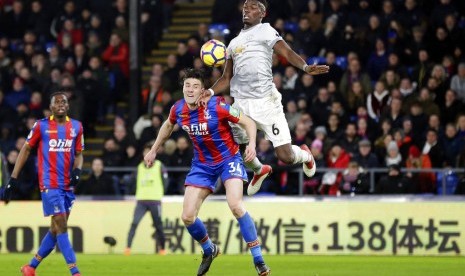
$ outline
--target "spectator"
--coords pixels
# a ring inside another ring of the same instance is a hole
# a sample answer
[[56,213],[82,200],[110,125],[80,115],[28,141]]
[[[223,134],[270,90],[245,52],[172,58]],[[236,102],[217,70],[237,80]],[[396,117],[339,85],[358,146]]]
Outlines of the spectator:
[[360,139],[357,135],[357,128],[355,123],[351,122],[352,123],[348,123],[345,130],[345,134],[341,137],[341,147],[352,156],[356,154],[358,151],[358,144]]
[[399,151],[399,148],[396,142],[394,141],[390,141],[387,147],[386,151],[387,153],[385,159],[385,166],[388,167],[392,165],[396,165],[401,166],[402,164],[402,157]]
[[431,164],[433,168],[442,168],[444,164],[443,163],[444,159],[443,155],[443,151],[441,143],[439,143],[438,139],[438,135],[437,131],[433,129],[429,129],[426,134],[426,140],[423,146],[422,150],[422,154],[424,155],[428,155],[430,160],[431,160]]
[[452,123],[447,123],[445,130],[445,135],[442,140],[442,144],[444,151],[445,166],[449,166],[452,167],[456,166],[458,154],[464,146],[463,140],[461,141],[458,136],[456,126]]
[[52,22],[51,28],[51,32],[54,37],[57,37],[57,34],[62,30],[65,23],[65,21],[70,20],[76,24],[80,24],[79,20],[80,20],[78,11],[77,11],[75,3],[71,0],[67,0],[64,4],[63,9],[60,13],[56,15]]
[[328,119],[330,112],[331,103],[328,90],[324,87],[321,87],[318,91],[318,96],[314,99],[311,110],[309,110],[311,113],[313,118],[315,118],[315,125],[324,125],[328,120]]
[[408,178],[403,176],[401,172],[400,165],[393,164],[388,166],[388,175],[381,178],[379,182],[376,186],[376,191],[374,191],[378,194],[408,194],[413,192],[413,187],[412,183]]
[[19,0],[15,0],[12,5],[12,9],[4,14],[2,17],[0,27],[0,33],[4,33],[8,37],[14,41],[18,41],[21,40],[27,28],[28,16],[24,7],[23,2]]
[[342,180],[340,184],[339,191],[340,189],[341,194],[348,194],[352,195],[359,194],[368,194],[370,191],[370,185],[369,181],[368,176],[361,166],[355,161],[351,161],[348,165],[347,169],[343,171],[342,176]]
[[288,101],[286,105],[286,111],[285,116],[288,123],[289,129],[293,130],[296,126],[298,121],[301,119],[302,115],[302,113],[301,112],[297,110],[297,106],[295,102],[296,101],[290,100],[292,101]]
[[38,37],[38,42],[43,43],[50,40],[50,34],[49,27],[51,22],[51,18],[49,16],[45,10],[44,12],[42,3],[38,0],[33,0],[30,5],[31,12],[28,16],[27,27],[28,29],[33,31]]
[[79,90],[82,95],[83,100],[85,104],[83,106],[83,126],[86,131],[86,135],[89,137],[95,136],[95,128],[97,121],[99,113],[99,108],[101,104],[101,100],[104,95],[102,95],[101,87],[97,79],[92,75],[92,71],[88,69],[85,69],[78,79],[76,86],[77,90]]
[[152,114],[151,119],[151,125],[143,129],[139,139],[139,145],[142,146],[146,145],[149,142],[154,138],[152,137],[156,137],[161,126],[164,121],[163,116],[160,114]]
[[[345,151],[339,144],[335,143],[331,148],[327,158],[327,167],[329,168],[346,169],[351,159],[349,154],[345,152]],[[324,194],[333,195],[337,195],[342,178],[342,173],[337,173],[336,179],[333,186],[332,184],[328,189],[323,189],[322,192]]]
[[295,42],[294,47],[297,53],[301,53],[305,55],[310,57],[317,56],[324,42],[324,36],[318,31],[313,32],[310,28],[310,23],[308,17],[301,17],[299,20],[299,27],[295,35]]
[[178,63],[179,69],[189,68],[193,66],[193,57],[188,51],[188,47],[186,42],[184,41],[178,41],[176,54],[177,56]]
[[89,32],[87,36],[87,39],[85,44],[87,49],[88,49],[88,56],[101,56],[103,52],[103,50],[102,41],[99,35],[95,32]]
[[361,70],[360,62],[357,58],[349,61],[348,70],[344,74],[341,79],[339,87],[339,91],[343,94],[345,93],[347,95],[351,86],[353,82],[358,81],[360,82],[363,88],[363,91],[371,91],[372,89],[370,79],[368,75]]
[[[193,156],[193,153],[190,146],[188,139],[184,136],[178,137],[176,142],[177,148],[173,154],[170,162],[170,166],[177,167],[190,167]],[[175,177],[172,178],[172,182],[169,188],[169,194],[182,194],[184,190],[183,186],[186,173],[177,172]]]
[[427,88],[421,88],[418,100],[420,105],[426,116],[429,116],[434,114],[437,115],[440,113],[439,107],[438,106],[433,99],[434,97]]
[[211,39],[211,36],[209,32],[209,28],[207,24],[205,23],[199,23],[197,30],[195,33],[191,34],[190,38],[194,38],[198,41],[200,45],[202,45]]
[[120,15],[116,17],[114,23],[115,27],[112,31],[113,34],[117,34],[122,40],[123,42],[128,43],[129,41],[129,30],[125,17],[121,15]]
[[387,105],[390,100],[389,92],[385,89],[384,83],[380,81],[376,82],[376,83],[374,91],[368,95],[367,100],[367,110],[370,117],[372,119],[377,122],[378,122]]
[[112,74],[115,81],[114,88],[115,93],[114,98],[119,99],[127,89],[127,81],[129,77],[129,49],[128,45],[124,42],[118,34],[111,34],[110,41],[108,47],[104,51],[102,55],[102,60],[107,63],[110,73]]
[[401,108],[402,108],[402,102],[401,98],[393,97],[395,98],[392,98],[388,106],[386,111],[382,117],[382,121],[385,120],[389,120],[391,124],[392,128],[401,128],[404,115]]
[[354,113],[357,109],[358,107],[367,105],[366,104],[366,100],[368,92],[363,90],[363,88],[360,82],[358,81],[354,81],[351,85],[351,87],[347,94],[345,94],[345,99],[347,103],[349,109],[347,110],[351,113]]
[[137,166],[140,162],[140,157],[138,153],[138,149],[137,149],[136,145],[129,144],[125,149],[125,157],[122,164],[123,167],[137,167]]
[[20,104],[24,104],[28,105],[30,100],[31,95],[31,91],[26,87],[24,85],[23,81],[18,77],[14,79],[13,84],[13,90],[6,94],[5,99],[5,103],[11,108],[16,110],[17,108]]
[[386,49],[384,41],[380,38],[379,38],[377,39],[376,40],[374,50],[371,54],[368,61],[367,66],[367,70],[369,73],[372,81],[376,81],[381,77],[382,73],[383,72],[387,69],[388,65],[388,53]]
[[452,77],[450,85],[450,89],[454,91],[458,97],[462,102],[463,103],[465,103],[465,62],[463,62],[458,65],[458,70],[457,74]]
[[327,127],[327,136],[328,138],[333,140],[338,141],[340,140],[344,132],[343,128],[340,124],[340,120],[338,115],[333,113],[331,113],[328,118]]
[[[263,164],[267,164],[273,167],[277,167],[278,160],[275,155],[274,152],[272,145],[270,141],[265,139],[266,138],[260,138],[258,142],[257,151],[257,157],[260,161]],[[273,179],[269,177],[268,177],[263,182],[259,192],[276,192],[275,189],[275,184]]]
[[311,143],[311,141],[308,134],[309,130],[304,123],[300,122],[298,122],[293,133],[293,140],[295,145],[300,146],[304,144],[306,144],[306,145]]
[[162,98],[164,90],[163,89],[161,81],[162,81],[160,76],[151,76],[149,80],[149,82],[148,87],[143,89],[141,95],[141,107],[140,109],[143,114],[146,114],[151,115],[153,106],[162,104]]
[[73,60],[76,67],[75,73],[76,75],[80,75],[84,70],[88,68],[89,59],[87,55],[85,46],[83,44],[79,43],[74,46],[74,51]]
[[415,64],[412,71],[412,80],[416,83],[417,83],[419,87],[423,87],[425,86],[427,81],[427,76],[431,74],[430,73],[432,69],[432,65],[429,59],[429,55],[427,50],[425,49],[420,49],[418,52],[418,60]]
[[355,154],[351,160],[355,161],[361,167],[365,169],[379,167],[379,164],[378,159],[375,154],[371,152],[371,142],[367,139],[363,139],[358,142],[359,149],[358,153]]
[[70,19],[68,19],[64,21],[63,29],[58,33],[57,39],[58,45],[63,46],[64,44],[63,40],[65,35],[71,38],[71,45],[74,46],[74,45],[83,43],[83,33],[81,29],[75,27],[75,22]]
[[122,151],[120,147],[116,142],[114,138],[110,138],[104,141],[104,148],[102,158],[104,165],[110,167],[116,167],[121,165],[123,161],[123,155]]
[[65,73],[61,75],[59,83],[59,89],[63,89],[61,90],[65,92],[70,106],[69,113],[68,111],[69,116],[81,121],[82,116],[83,106],[83,100],[82,93],[76,87],[75,80],[71,74]]
[[82,181],[76,188],[76,194],[85,195],[94,195],[92,196],[101,195],[117,195],[116,190],[111,175],[110,175],[104,171],[104,161],[100,158],[96,158],[92,160],[91,174],[88,179]]
[[[415,190],[416,193],[433,193],[435,190],[436,177],[433,172],[429,172],[413,173],[407,173],[407,177],[416,185]],[[431,160],[429,156],[421,153],[417,146],[412,145],[409,150],[409,155],[406,161],[406,167],[416,169],[428,169],[432,168]]]

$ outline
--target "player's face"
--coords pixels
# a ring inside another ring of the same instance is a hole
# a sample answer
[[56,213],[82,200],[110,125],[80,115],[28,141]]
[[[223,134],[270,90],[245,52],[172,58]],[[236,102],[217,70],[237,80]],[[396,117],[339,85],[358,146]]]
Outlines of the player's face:
[[187,104],[193,106],[195,105],[197,100],[201,94],[204,90],[202,83],[199,79],[191,78],[189,78],[184,81],[183,90],[184,98]]
[[54,96],[51,100],[50,109],[51,110],[53,115],[59,117],[66,116],[69,109],[69,106],[68,101],[66,96],[62,94],[59,94]]
[[265,12],[263,4],[262,4],[257,1],[252,0],[248,0],[244,3],[242,12],[244,25],[249,26],[253,26],[261,22],[262,18],[265,16]]

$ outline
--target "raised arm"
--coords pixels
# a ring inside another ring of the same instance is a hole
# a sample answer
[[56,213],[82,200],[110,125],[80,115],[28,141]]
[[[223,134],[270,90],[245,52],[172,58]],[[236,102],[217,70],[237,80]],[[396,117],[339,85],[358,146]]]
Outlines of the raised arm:
[[157,152],[161,146],[162,145],[163,145],[170,136],[173,130],[174,126],[175,125],[171,123],[169,119],[167,119],[163,124],[159,131],[158,135],[151,149],[146,155],[144,159],[146,166],[151,167],[153,164],[156,157]]
[[287,59],[292,65],[304,71],[309,74],[314,75],[322,74],[329,72],[329,66],[325,65],[308,65],[298,54],[294,52],[286,42],[280,39],[274,46],[274,50],[280,55]]
[[222,76],[215,82],[211,88],[214,92],[215,94],[220,93],[224,91],[229,88],[230,84],[230,81],[233,75],[233,63],[232,59],[228,59],[225,63],[225,67]]
[[255,122],[245,115],[241,114],[238,124],[243,128],[244,128],[246,132],[249,139],[249,143],[246,148],[244,161],[249,162],[253,160],[256,156],[256,137],[257,131]]
[[220,93],[228,89],[230,85],[230,81],[233,75],[233,63],[232,59],[227,59],[225,63],[225,67],[222,76],[215,82],[211,88],[207,89],[203,92],[202,93],[196,103],[199,105],[201,105],[205,106],[206,104],[210,99],[213,95]]

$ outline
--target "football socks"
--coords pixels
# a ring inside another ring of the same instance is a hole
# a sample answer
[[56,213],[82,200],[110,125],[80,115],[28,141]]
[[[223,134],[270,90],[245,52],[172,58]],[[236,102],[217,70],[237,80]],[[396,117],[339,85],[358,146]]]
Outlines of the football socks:
[[56,244],[57,240],[55,236],[49,231],[44,237],[42,240],[38,251],[34,258],[32,258],[29,265],[34,268],[38,268],[37,267],[43,259],[49,255],[53,250]]
[[243,216],[237,219],[239,223],[240,228],[242,235],[248,246],[254,259],[254,263],[264,262],[261,251],[261,247],[259,242],[255,225],[251,217],[247,211]]
[[58,245],[63,255],[72,275],[78,273],[79,273],[79,271],[76,265],[76,258],[75,253],[73,249],[69,240],[68,235],[67,233],[57,234],[57,239]]
[[188,231],[193,238],[200,243],[204,252],[204,256],[205,254],[207,256],[212,254],[212,242],[210,238],[208,236],[207,231],[202,221],[198,218],[197,217],[193,224],[190,225],[186,227]]

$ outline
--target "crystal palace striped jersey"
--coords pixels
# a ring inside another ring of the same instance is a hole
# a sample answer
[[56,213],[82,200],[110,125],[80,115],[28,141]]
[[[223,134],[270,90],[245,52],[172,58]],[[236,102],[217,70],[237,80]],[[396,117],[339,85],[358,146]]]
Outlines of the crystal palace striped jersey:
[[235,155],[239,150],[238,144],[233,140],[233,136],[229,122],[235,123],[239,122],[240,114],[238,110],[223,102],[221,97],[212,97],[205,107],[200,107],[194,110],[190,110],[184,99],[177,101],[171,109],[169,119],[172,124],[178,124],[182,129],[188,133],[193,144],[194,150],[194,157],[193,161],[197,161],[207,164],[217,164]]
[[41,190],[46,189],[63,189],[68,190],[69,186],[70,178],[75,158],[75,154],[84,150],[84,141],[82,123],[66,116],[66,122],[62,125],[58,124],[52,116],[37,121],[32,128],[27,138],[26,142],[33,148],[37,148],[38,167],[39,185]]

